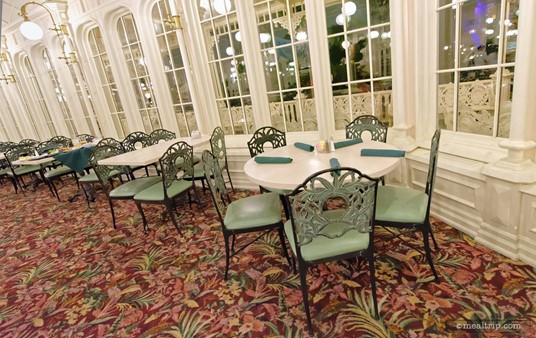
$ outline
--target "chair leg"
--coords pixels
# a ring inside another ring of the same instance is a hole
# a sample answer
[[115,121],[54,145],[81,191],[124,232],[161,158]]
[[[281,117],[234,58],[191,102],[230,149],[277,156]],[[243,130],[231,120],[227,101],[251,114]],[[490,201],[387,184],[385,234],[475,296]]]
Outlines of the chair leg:
[[431,236],[432,240],[433,241],[435,250],[438,250],[438,245],[434,236],[433,233],[430,222],[427,222],[430,236]]
[[290,257],[287,250],[285,238],[283,232],[282,225],[276,230],[278,230],[280,241],[281,243],[284,256],[287,258],[289,265],[290,266],[294,265],[291,262]]
[[440,282],[436,271],[434,267],[433,262],[431,255],[431,251],[429,241],[429,222],[426,222],[422,228],[424,244],[426,257],[428,262],[430,266],[436,282]]
[[290,213],[287,202],[287,199],[285,195],[279,195],[281,202],[282,202],[285,215],[285,216],[287,220],[290,219]]
[[304,306],[306,314],[308,329],[311,336],[313,335],[313,328],[312,323],[309,306],[308,293],[308,289],[306,281],[306,278],[307,268],[302,266],[305,264],[299,264],[299,268],[300,280],[302,294],[303,298]]
[[137,207],[142,217],[144,232],[147,232],[148,228],[147,222],[143,209],[141,205],[141,202],[136,202]]
[[375,272],[374,259],[373,244],[372,244],[367,253],[368,257],[369,269],[370,274],[371,288],[374,306],[374,311],[375,319],[379,320],[380,319],[379,314],[377,300],[376,283]]
[[228,278],[228,273],[230,261],[230,256],[229,239],[229,235],[224,231],[223,235],[224,235],[225,246],[226,260],[226,265],[225,269],[224,280],[227,280]]
[[236,237],[234,233],[233,232],[232,239],[231,252],[235,253],[234,252],[235,241]]
[[180,235],[182,235],[182,233],[176,221],[173,210],[173,202],[168,202],[170,203],[165,203],[165,205],[171,220]]
[[59,194],[56,187],[54,183],[54,180],[52,179],[50,180],[49,181],[50,185],[51,185],[54,192],[54,194],[56,197],[58,201],[62,201],[60,199]]
[[84,193],[84,194],[88,208],[88,209],[91,208],[90,203],[89,194],[87,190],[86,189],[86,184],[82,184],[81,187]]
[[235,192],[234,188],[230,174],[228,167],[226,165],[226,169],[229,180],[229,182],[231,186],[233,193]]
[[15,179],[11,178],[10,179],[10,180],[14,188],[16,194],[18,194],[18,187]]
[[113,202],[111,198],[108,195],[108,200],[111,211],[112,217],[112,221],[114,229],[117,229],[116,224],[115,214],[113,206]]

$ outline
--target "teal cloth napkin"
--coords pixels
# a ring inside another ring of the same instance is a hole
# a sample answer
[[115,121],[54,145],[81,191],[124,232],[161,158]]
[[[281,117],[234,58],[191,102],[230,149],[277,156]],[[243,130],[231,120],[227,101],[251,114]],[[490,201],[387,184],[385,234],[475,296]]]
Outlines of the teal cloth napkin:
[[389,157],[404,157],[405,155],[405,151],[400,150],[380,149],[362,149],[361,152],[361,156],[368,156]]
[[294,146],[298,148],[309,152],[313,152],[314,151],[314,147],[311,145],[305,143],[297,142],[293,144],[295,145]]
[[63,153],[56,154],[52,157],[60,162],[65,165],[73,169],[73,171],[81,173],[87,165],[93,151],[93,148],[88,148],[84,147],[78,149]]
[[363,142],[361,138],[355,138],[357,139],[353,139],[341,141],[335,142],[335,149],[336,149],[353,145],[358,144]]
[[275,164],[290,163],[294,160],[293,159],[288,157],[270,157],[262,156],[259,156],[255,157],[255,162],[261,164]]
[[[337,158],[332,158],[328,161],[330,161],[330,166],[333,170],[334,169],[340,168],[340,164]],[[338,176],[340,175],[340,171],[338,170],[336,171],[332,171],[331,174],[333,176]]]

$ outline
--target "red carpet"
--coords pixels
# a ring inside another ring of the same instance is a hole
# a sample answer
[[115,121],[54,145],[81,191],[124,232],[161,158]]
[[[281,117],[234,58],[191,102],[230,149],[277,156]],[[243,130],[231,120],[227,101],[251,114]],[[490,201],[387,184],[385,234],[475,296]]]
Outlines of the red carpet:
[[[232,262],[229,281],[223,281],[224,261],[223,239],[215,210],[207,192],[204,214],[195,204],[191,210],[187,204],[180,207],[179,219],[184,228],[184,236],[179,236],[170,221],[161,222],[159,206],[147,207],[151,232],[143,234],[141,220],[133,201],[116,201],[119,229],[113,230],[108,204],[101,191],[97,193],[97,200],[88,211],[84,198],[72,202],[57,202],[43,184],[34,192],[15,195],[9,181],[0,185],[0,337],[298,337],[307,336],[302,298],[297,274],[293,274],[281,252],[278,237],[273,233],[238,255]],[[440,248],[433,256],[442,283],[432,283],[429,267],[421,255],[396,239],[388,241],[386,232],[378,230],[376,246],[376,272],[381,321],[374,320],[369,313],[371,306],[368,269],[365,264],[359,272],[354,261],[321,265],[309,271],[308,280],[313,323],[317,337],[536,337],[536,271],[526,264],[508,259],[475,243],[444,223],[436,221],[433,226]],[[59,193],[65,201],[74,191],[74,184],[69,180]],[[238,192],[235,198],[245,197],[249,192]],[[421,242],[417,238],[410,241],[419,247]],[[466,324],[476,325],[471,330]]]

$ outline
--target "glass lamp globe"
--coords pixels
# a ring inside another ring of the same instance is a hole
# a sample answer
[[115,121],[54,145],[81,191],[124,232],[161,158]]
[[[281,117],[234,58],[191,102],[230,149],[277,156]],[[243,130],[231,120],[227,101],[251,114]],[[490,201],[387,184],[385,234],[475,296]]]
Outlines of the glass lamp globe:
[[214,8],[214,10],[218,13],[222,15],[227,14],[231,9],[231,1],[229,0],[215,0],[213,4]]
[[343,7],[342,13],[343,12],[345,16],[350,16],[356,13],[357,7],[355,3],[351,2],[346,2]]
[[43,36],[43,31],[40,26],[35,23],[31,21],[25,21],[20,25],[20,30],[23,36],[30,40],[40,40]]

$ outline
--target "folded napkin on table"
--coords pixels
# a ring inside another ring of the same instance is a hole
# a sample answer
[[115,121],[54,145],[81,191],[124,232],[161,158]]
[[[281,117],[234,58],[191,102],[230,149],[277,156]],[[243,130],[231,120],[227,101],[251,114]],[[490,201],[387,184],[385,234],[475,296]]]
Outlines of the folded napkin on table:
[[361,143],[363,142],[361,138],[355,138],[357,139],[352,139],[348,140],[340,141],[334,143],[336,149]]
[[[334,169],[340,168],[340,164],[337,158],[332,158],[328,161],[330,161],[330,166],[333,170]],[[340,171],[334,171],[330,173],[332,176],[336,176],[340,175]]]
[[310,152],[314,151],[314,147],[311,145],[305,143],[297,142],[293,144],[295,145],[294,146],[303,150]]
[[256,163],[263,164],[275,164],[286,163],[290,163],[293,161],[292,158],[286,157],[270,157],[262,156],[258,156],[254,159]]
[[405,151],[400,150],[380,149],[362,149],[361,152],[361,156],[368,156],[389,157],[404,157],[405,155]]

